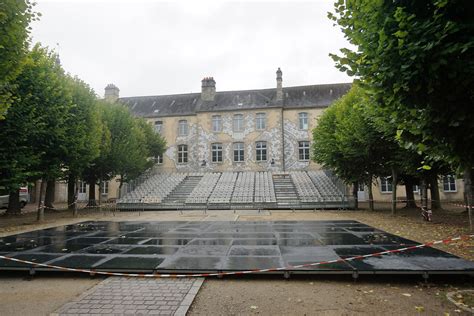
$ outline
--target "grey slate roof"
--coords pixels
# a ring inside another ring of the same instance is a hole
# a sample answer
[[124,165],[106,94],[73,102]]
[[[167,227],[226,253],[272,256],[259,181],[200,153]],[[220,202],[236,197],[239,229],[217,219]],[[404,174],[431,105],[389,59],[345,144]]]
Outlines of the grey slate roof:
[[283,88],[283,101],[276,101],[276,88],[269,89],[216,92],[215,101],[201,101],[201,93],[177,94],[171,95],[128,97],[119,98],[119,101],[129,107],[133,114],[138,116],[149,117],[176,116],[192,115],[201,112],[213,112],[234,110],[259,109],[282,107],[286,109],[311,107],[322,108],[329,106],[332,102],[344,95],[351,87],[351,83],[342,83],[338,84],[332,84],[300,86]]

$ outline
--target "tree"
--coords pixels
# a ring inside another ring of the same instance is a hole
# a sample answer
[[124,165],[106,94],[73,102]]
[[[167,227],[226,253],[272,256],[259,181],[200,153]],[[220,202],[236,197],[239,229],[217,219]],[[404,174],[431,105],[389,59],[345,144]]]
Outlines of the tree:
[[29,100],[34,97],[29,93],[30,87],[36,79],[35,73],[31,71],[35,66],[34,62],[29,55],[27,59],[23,72],[15,79],[17,97],[13,100],[13,104],[7,112],[4,120],[0,120],[0,186],[3,186],[9,193],[9,204],[7,212],[11,214],[20,212],[19,191],[20,187],[26,184],[28,180],[38,177],[38,166],[42,153],[34,150],[33,145],[33,139],[37,138],[34,134],[38,133],[39,118],[35,103]]
[[66,133],[68,136],[65,143],[66,153],[63,158],[64,168],[64,176],[68,184],[67,202],[70,209],[75,209],[73,204],[77,195],[77,191],[78,187],[77,182],[83,171],[99,155],[101,130],[102,126],[97,105],[97,98],[93,90],[85,83],[77,77],[68,76],[67,80],[72,92],[72,99],[73,105],[70,109],[70,112],[66,122]]
[[29,34],[31,30],[29,26],[30,22],[39,19],[40,13],[33,12],[34,3],[32,3],[28,0],[3,0],[0,4],[0,120],[3,119],[7,109],[14,100],[15,79],[18,76],[25,61],[29,42]]
[[364,114],[363,108],[368,100],[365,96],[363,91],[355,84],[348,93],[328,108],[319,119],[317,126],[313,131],[313,160],[333,170],[343,180],[354,185],[354,197],[357,203],[357,190],[359,182],[367,185],[369,189],[369,196],[370,208],[373,209],[372,183],[375,177],[384,173],[390,160],[390,148],[395,146],[393,141],[386,139],[384,135],[375,129],[373,123]]
[[409,146],[428,155],[437,160],[443,160],[457,166],[464,171],[465,187],[469,206],[473,201],[474,133],[474,112],[472,106],[474,95],[474,27],[472,20],[474,9],[470,0],[452,0],[388,1],[338,0],[335,4],[335,13],[328,16],[342,28],[347,39],[356,46],[357,50],[341,49],[342,56],[332,55],[339,69],[359,78],[362,85],[371,92],[377,101],[377,105],[388,110],[391,118],[398,128],[398,136]]
[[153,162],[149,158],[163,153],[165,146],[165,142],[159,135],[155,133],[150,125],[142,119],[133,117],[127,108],[119,104],[111,104],[100,100],[101,116],[103,129],[102,138],[102,143],[99,155],[84,172],[83,176],[90,185],[89,196],[90,201],[89,204],[94,205],[95,195],[95,185],[113,178],[119,175],[120,189],[124,183],[136,178],[148,168],[152,166]]
[[[39,203],[42,201],[42,188],[45,182],[54,183],[57,178],[61,177],[63,169],[63,157],[67,155],[66,145],[68,137],[66,128],[70,115],[70,110],[72,106],[72,98],[71,91],[67,82],[64,71],[58,61],[57,55],[45,48],[37,44],[30,53],[33,63],[31,68],[26,69],[25,73],[31,81],[28,84],[27,96],[24,100],[33,104],[38,120],[35,133],[31,137],[33,150],[41,155],[36,171],[38,175],[37,179],[41,179],[41,185]],[[42,220],[43,216],[41,208],[39,208],[38,219]]]
[[[67,136],[65,132],[65,124],[71,102],[70,94],[65,84],[64,73],[57,61],[57,56],[37,44],[28,55],[28,58],[15,82],[17,87],[13,105],[6,114],[6,119],[2,121],[1,160],[0,171],[2,175],[2,182],[10,191],[10,197],[9,212],[19,212],[18,189],[27,182],[42,179],[40,194],[41,203],[44,182],[53,180],[60,175],[64,153],[64,143]],[[37,217],[42,218],[40,212]]]

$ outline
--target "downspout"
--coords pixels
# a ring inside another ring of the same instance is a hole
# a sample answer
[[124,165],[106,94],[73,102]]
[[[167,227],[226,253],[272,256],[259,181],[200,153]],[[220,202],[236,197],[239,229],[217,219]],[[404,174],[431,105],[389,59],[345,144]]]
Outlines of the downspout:
[[282,147],[282,164],[283,172],[286,172],[285,153],[285,146],[284,127],[284,119],[283,114],[284,116],[284,110],[282,105],[281,112],[281,129]]

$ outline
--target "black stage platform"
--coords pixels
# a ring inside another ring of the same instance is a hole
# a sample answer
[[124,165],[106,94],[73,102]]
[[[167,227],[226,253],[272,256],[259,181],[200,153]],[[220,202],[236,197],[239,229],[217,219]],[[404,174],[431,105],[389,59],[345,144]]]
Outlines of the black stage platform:
[[[413,241],[387,233],[356,221],[342,220],[338,221],[285,221],[263,222],[193,222],[175,221],[153,222],[87,222],[24,233],[0,238],[0,254],[20,259],[66,267],[92,269],[99,271],[128,272],[196,273],[204,272],[233,271],[285,267],[292,273],[298,273],[407,274],[474,274],[474,263],[433,248],[422,248],[401,253],[296,269],[292,266],[374,253],[419,244]],[[30,270],[30,265],[0,259],[0,270]],[[48,268],[36,266],[35,270],[49,270]]]

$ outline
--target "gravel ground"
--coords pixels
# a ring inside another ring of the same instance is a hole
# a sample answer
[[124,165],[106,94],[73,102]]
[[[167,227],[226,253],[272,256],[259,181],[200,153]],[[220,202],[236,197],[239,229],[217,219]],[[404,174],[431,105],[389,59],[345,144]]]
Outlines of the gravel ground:
[[[428,284],[420,283],[421,277],[387,277],[361,276],[357,282],[353,282],[350,276],[328,276],[324,277],[306,276],[294,276],[288,282],[280,276],[249,276],[238,278],[207,279],[189,310],[189,315],[352,315],[356,314],[375,315],[407,315],[423,313],[427,315],[465,315],[447,300],[444,293],[460,289],[473,289],[473,278],[465,276],[457,278],[431,278]],[[78,218],[66,211],[52,211],[45,214],[46,221],[38,225],[35,219],[35,214],[31,211],[19,216],[0,216],[0,236],[87,220],[138,221],[167,220],[236,220],[243,221],[353,219],[401,236],[421,242],[425,242],[468,233],[467,216],[462,209],[445,206],[449,210],[435,211],[433,223],[422,222],[419,210],[401,208],[394,217],[390,215],[386,205],[379,205],[376,213],[367,210],[353,211],[295,212],[279,211],[258,213],[218,211],[204,213],[200,211],[179,213],[175,212],[116,213],[82,210]],[[25,274],[0,273],[0,315],[46,315],[99,282],[99,278],[82,277],[70,274],[40,275],[31,279],[25,279]],[[439,248],[474,262],[474,240],[439,246]]]

